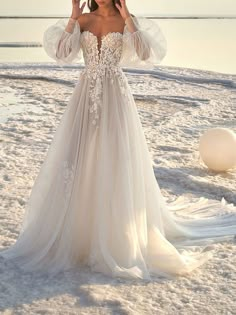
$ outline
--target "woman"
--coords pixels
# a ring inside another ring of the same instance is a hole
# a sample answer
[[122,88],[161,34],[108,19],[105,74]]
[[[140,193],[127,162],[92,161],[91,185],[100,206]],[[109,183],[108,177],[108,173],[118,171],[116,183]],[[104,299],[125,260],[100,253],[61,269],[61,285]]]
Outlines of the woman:
[[[181,202],[181,198],[167,205],[162,195],[153,171],[151,159],[134,100],[121,66],[142,67],[151,67],[163,59],[167,49],[165,38],[158,25],[144,18],[137,18],[130,14],[126,1],[101,0],[89,1],[90,13],[83,13],[85,2],[80,7],[80,1],[73,0],[73,10],[69,21],[60,20],[45,31],[44,38],[44,47],[47,53],[61,65],[84,59],[85,65],[55,134],[46,158],[36,179],[28,202],[20,234],[15,244],[1,254],[5,257],[12,259],[25,269],[54,273],[74,267],[89,265],[92,271],[100,272],[115,277],[150,279],[152,274],[167,277],[174,277],[191,272],[212,257],[214,250],[205,251],[195,246],[209,244],[226,236],[232,237],[235,232],[236,216],[234,211],[229,211],[230,207],[219,202],[212,203],[208,200],[202,198],[193,204]],[[171,211],[180,209],[205,215],[213,208],[227,212],[214,217],[190,218],[178,216]]]

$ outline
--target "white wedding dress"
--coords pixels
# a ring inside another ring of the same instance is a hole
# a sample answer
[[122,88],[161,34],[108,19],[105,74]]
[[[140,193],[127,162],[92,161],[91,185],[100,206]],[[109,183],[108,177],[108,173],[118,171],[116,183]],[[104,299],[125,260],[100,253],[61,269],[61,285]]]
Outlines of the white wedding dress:
[[25,270],[36,270],[50,274],[84,265],[90,266],[91,270],[115,277],[151,279],[151,274],[163,277],[174,277],[188,273],[204,263],[214,255],[214,247],[206,248],[210,243],[234,237],[236,226],[236,214],[234,206],[225,202],[224,197],[221,201],[211,201],[205,198],[195,199],[188,201],[181,197],[168,204],[163,197],[154,174],[151,158],[133,96],[121,66],[149,68],[161,61],[166,53],[167,47],[165,37],[157,24],[145,18],[133,18],[138,30],[131,34],[126,25],[123,33],[110,32],[102,37],[100,49],[98,39],[91,31],[80,32],[80,26],[77,21],[72,33],[65,31],[68,19],[60,19],[45,31],[43,42],[45,50],[60,66],[84,59],[85,65],[57,129],[46,157],[32,189],[27,205],[19,237],[13,245],[1,252],[2,257],[12,260]]

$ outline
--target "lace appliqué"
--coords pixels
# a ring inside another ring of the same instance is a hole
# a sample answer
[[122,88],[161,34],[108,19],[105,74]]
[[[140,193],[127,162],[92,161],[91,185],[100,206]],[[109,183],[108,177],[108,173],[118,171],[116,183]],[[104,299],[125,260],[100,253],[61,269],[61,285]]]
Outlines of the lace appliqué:
[[66,159],[63,163],[63,176],[65,188],[64,200],[64,204],[67,205],[68,205],[72,191],[74,177],[75,175],[75,164],[70,165]]
[[[123,34],[116,32],[111,32],[101,38],[101,47],[99,53],[98,46],[98,42],[97,38],[94,34],[89,31],[85,31],[81,34],[83,34],[82,46],[84,46],[84,58],[86,67],[82,72],[86,74],[90,81],[89,86],[89,111],[92,120],[92,124],[97,128],[99,128],[99,122],[101,114],[102,108],[103,86],[103,81],[105,77],[109,79],[112,84],[113,84],[115,80],[118,80],[118,85],[121,89],[121,93],[126,97],[127,89],[127,80],[119,64],[122,52],[122,38]],[[87,44],[83,45],[83,40],[85,40]]]

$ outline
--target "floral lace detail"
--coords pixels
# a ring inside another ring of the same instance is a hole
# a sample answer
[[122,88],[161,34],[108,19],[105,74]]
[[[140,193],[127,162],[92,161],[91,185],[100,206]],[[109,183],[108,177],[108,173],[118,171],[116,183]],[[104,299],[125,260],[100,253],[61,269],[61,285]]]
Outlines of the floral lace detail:
[[65,187],[65,200],[64,198],[65,205],[68,205],[69,200],[71,195],[73,183],[73,181],[75,173],[75,164],[70,165],[66,159],[63,163],[63,175]]
[[105,35],[101,39],[101,47],[99,52],[98,47],[98,40],[96,36],[89,31],[84,31],[81,36],[82,38],[81,42],[83,47],[83,51],[85,63],[85,68],[82,73],[86,74],[90,81],[89,90],[89,112],[92,118],[92,123],[97,129],[99,126],[99,121],[101,114],[102,107],[103,85],[103,80],[105,76],[109,79],[113,85],[115,79],[117,79],[122,93],[126,96],[127,90],[127,80],[119,64],[122,52],[122,38],[123,34],[116,32],[111,32]]

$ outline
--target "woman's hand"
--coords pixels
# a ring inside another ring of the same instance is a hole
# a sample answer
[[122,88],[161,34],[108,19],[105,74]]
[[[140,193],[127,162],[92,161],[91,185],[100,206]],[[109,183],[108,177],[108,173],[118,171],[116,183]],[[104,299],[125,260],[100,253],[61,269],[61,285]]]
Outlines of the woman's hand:
[[117,3],[115,4],[118,9],[120,13],[120,14],[125,21],[130,15],[131,17],[131,15],[128,9],[126,4],[126,0],[120,0],[121,6]]
[[83,2],[82,6],[80,8],[80,0],[72,0],[72,8],[73,6],[71,17],[72,18],[76,20],[77,20],[80,15],[82,15],[84,8],[86,4],[86,2]]

